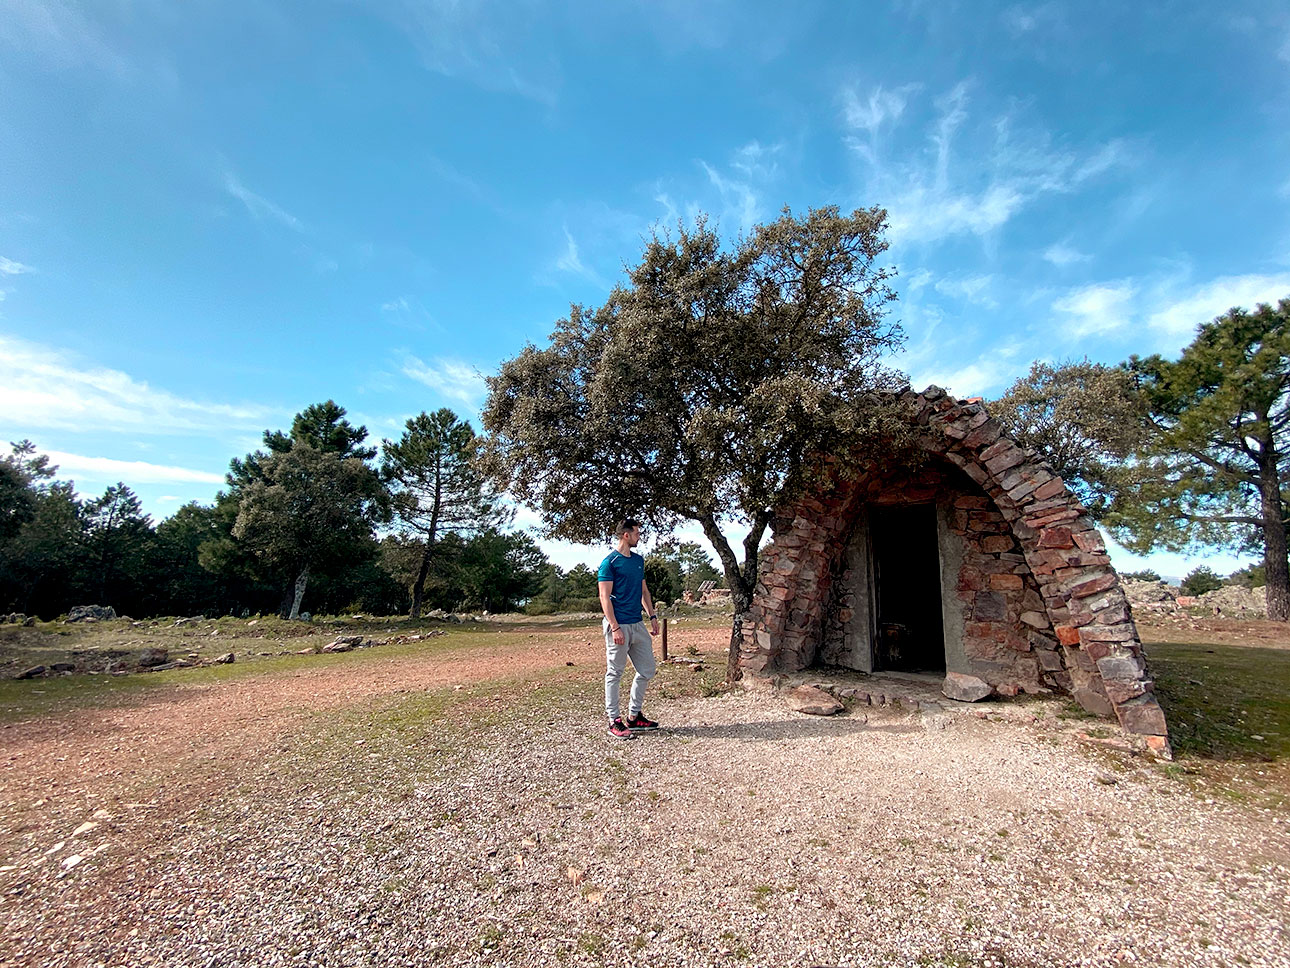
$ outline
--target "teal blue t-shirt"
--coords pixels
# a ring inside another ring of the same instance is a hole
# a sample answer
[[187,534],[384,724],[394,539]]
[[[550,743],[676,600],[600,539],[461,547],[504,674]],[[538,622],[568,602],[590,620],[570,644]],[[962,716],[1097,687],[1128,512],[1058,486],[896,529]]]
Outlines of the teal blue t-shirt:
[[615,617],[619,625],[635,624],[642,621],[642,590],[644,578],[644,558],[638,554],[624,555],[614,549],[602,562],[598,571],[598,581],[613,581],[611,599]]

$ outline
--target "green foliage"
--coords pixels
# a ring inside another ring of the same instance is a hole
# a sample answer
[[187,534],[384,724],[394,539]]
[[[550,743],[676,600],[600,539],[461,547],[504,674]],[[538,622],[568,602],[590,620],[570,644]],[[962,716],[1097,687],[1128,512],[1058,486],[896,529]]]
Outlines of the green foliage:
[[644,559],[644,579],[655,603],[671,603],[680,597],[681,583],[679,575],[674,572],[672,563],[652,555]]
[[394,515],[404,531],[424,536],[423,555],[411,583],[411,617],[419,616],[426,582],[439,538],[445,534],[470,535],[508,523],[513,514],[500,503],[501,495],[480,470],[476,459],[477,439],[469,424],[460,420],[452,410],[443,407],[432,415],[424,412],[406,421],[405,431],[398,442],[383,441],[383,472],[392,489]]
[[1191,596],[1197,596],[1222,587],[1225,582],[1208,566],[1202,565],[1195,568],[1185,576],[1181,584],[1183,594]]
[[1036,450],[1062,478],[1096,518],[1103,515],[1120,480],[1124,462],[1144,444],[1148,432],[1143,400],[1126,366],[1110,367],[1084,360],[1053,365],[1041,361],[1033,364],[1027,377],[1018,380],[998,399],[988,404],[988,411],[1002,423],[1008,435],[1022,445]]
[[300,599],[311,570],[324,572],[346,562],[370,537],[373,526],[387,514],[386,493],[379,477],[363,458],[319,450],[304,441],[295,441],[289,450],[274,452],[258,461],[259,478],[243,488],[232,535],[273,572],[296,576],[297,588],[291,615],[299,611]]
[[1233,572],[1226,579],[1227,584],[1248,588],[1264,587],[1266,583],[1266,570],[1262,564],[1251,564],[1242,569]]
[[724,576],[714,567],[711,557],[701,546],[693,542],[677,542],[674,538],[660,544],[651,555],[666,562],[681,591],[695,592],[703,582],[712,581],[718,586],[724,586]]
[[1287,562],[1286,537],[1287,502],[1282,468],[1290,437],[1290,299],[1284,299],[1275,307],[1260,305],[1253,313],[1237,309],[1199,327],[1197,336],[1175,362],[1156,356],[1130,359],[1129,368],[1145,403],[1150,433],[1134,469],[1135,485],[1121,487],[1106,519],[1119,541],[1136,552],[1159,546],[1176,550],[1199,545],[1262,548],[1267,572],[1268,617],[1283,620],[1290,616],[1290,566]]
[[1138,571],[1125,573],[1120,574],[1121,579],[1125,581],[1152,582],[1159,582],[1163,580],[1160,575],[1155,570],[1148,569]]
[[[881,362],[901,341],[898,327],[883,322],[890,272],[876,263],[886,248],[884,211],[876,208],[843,215],[830,206],[796,217],[789,212],[725,247],[704,220],[650,240],[628,278],[599,309],[573,306],[543,347],[529,346],[489,380],[490,394],[484,416],[491,470],[523,502],[540,510],[549,535],[587,542],[604,540],[614,520],[626,513],[665,533],[683,518],[698,521],[716,550],[739,603],[750,600],[757,572],[757,550],[774,511],[810,484],[819,454],[903,441],[909,433],[904,419],[872,391],[904,386]],[[742,565],[721,529],[736,521],[747,528]]]

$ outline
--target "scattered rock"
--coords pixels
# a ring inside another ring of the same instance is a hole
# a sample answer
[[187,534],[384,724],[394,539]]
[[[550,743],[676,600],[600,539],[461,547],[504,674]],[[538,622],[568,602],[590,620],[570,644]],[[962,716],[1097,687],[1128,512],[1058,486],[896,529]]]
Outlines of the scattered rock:
[[357,647],[361,647],[363,643],[363,637],[357,636],[339,636],[332,642],[322,647],[322,652],[327,653],[347,652]]
[[88,833],[97,828],[98,823],[94,821],[86,821],[81,824],[72,832],[71,836],[74,837],[78,836],[84,833]]
[[148,671],[154,672],[167,671],[172,669],[193,667],[194,663],[182,659],[163,663],[158,665],[147,667]]
[[143,650],[138,657],[137,662],[138,667],[142,668],[155,667],[167,664],[168,660],[168,650],[163,647],[151,647]]
[[794,710],[808,715],[823,716],[831,716],[843,711],[844,705],[826,692],[814,686],[801,686],[794,689],[791,694]]
[[217,657],[212,660],[214,664],[231,664],[235,662],[235,654],[232,652],[228,652]]
[[173,627],[179,627],[206,620],[206,616],[195,616],[191,617],[184,617],[177,619],[174,623]]
[[14,678],[18,680],[30,679],[42,676],[46,673],[46,667],[43,665],[37,665],[17,674]]
[[941,691],[946,697],[957,701],[968,702],[976,702],[989,696],[993,688],[981,678],[972,675],[954,672],[947,672]]
[[57,673],[74,672],[76,668],[74,663],[63,661],[65,662],[53,662],[49,667],[50,671]]
[[73,607],[68,614],[67,622],[71,623],[84,621],[90,619],[97,621],[117,619],[117,615],[113,607],[109,606],[87,605]]
[[36,616],[28,616],[23,619],[22,626],[30,628],[35,626],[36,622]]

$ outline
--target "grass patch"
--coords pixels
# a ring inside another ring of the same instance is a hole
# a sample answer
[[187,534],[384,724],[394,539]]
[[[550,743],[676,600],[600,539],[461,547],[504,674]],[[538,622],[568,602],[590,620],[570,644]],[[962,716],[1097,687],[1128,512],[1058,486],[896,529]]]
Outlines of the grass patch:
[[1290,756],[1290,650],[1191,643],[1157,643],[1149,646],[1149,664],[1156,683],[1156,694],[1167,717],[1174,753],[1205,758],[1272,761]]

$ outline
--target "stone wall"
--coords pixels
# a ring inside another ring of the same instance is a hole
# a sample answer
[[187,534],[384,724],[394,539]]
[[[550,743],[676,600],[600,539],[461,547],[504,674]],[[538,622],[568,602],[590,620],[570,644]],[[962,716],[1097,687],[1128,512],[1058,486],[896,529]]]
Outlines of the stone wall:
[[958,548],[949,574],[942,572],[948,669],[978,675],[1003,695],[1052,688],[1072,694],[1088,711],[1117,718],[1127,734],[1156,752],[1168,755],[1167,731],[1129,608],[1095,525],[1061,480],[1031,453],[1003,437],[999,426],[977,402],[961,403],[935,387],[902,396],[929,460],[923,468],[909,472],[882,468],[837,477],[836,483],[777,516],[753,605],[745,617],[740,667],[751,675],[800,670],[845,653],[856,623],[868,618],[854,574],[858,556],[848,553],[867,507],[881,502],[936,503],[941,512],[943,540]]

